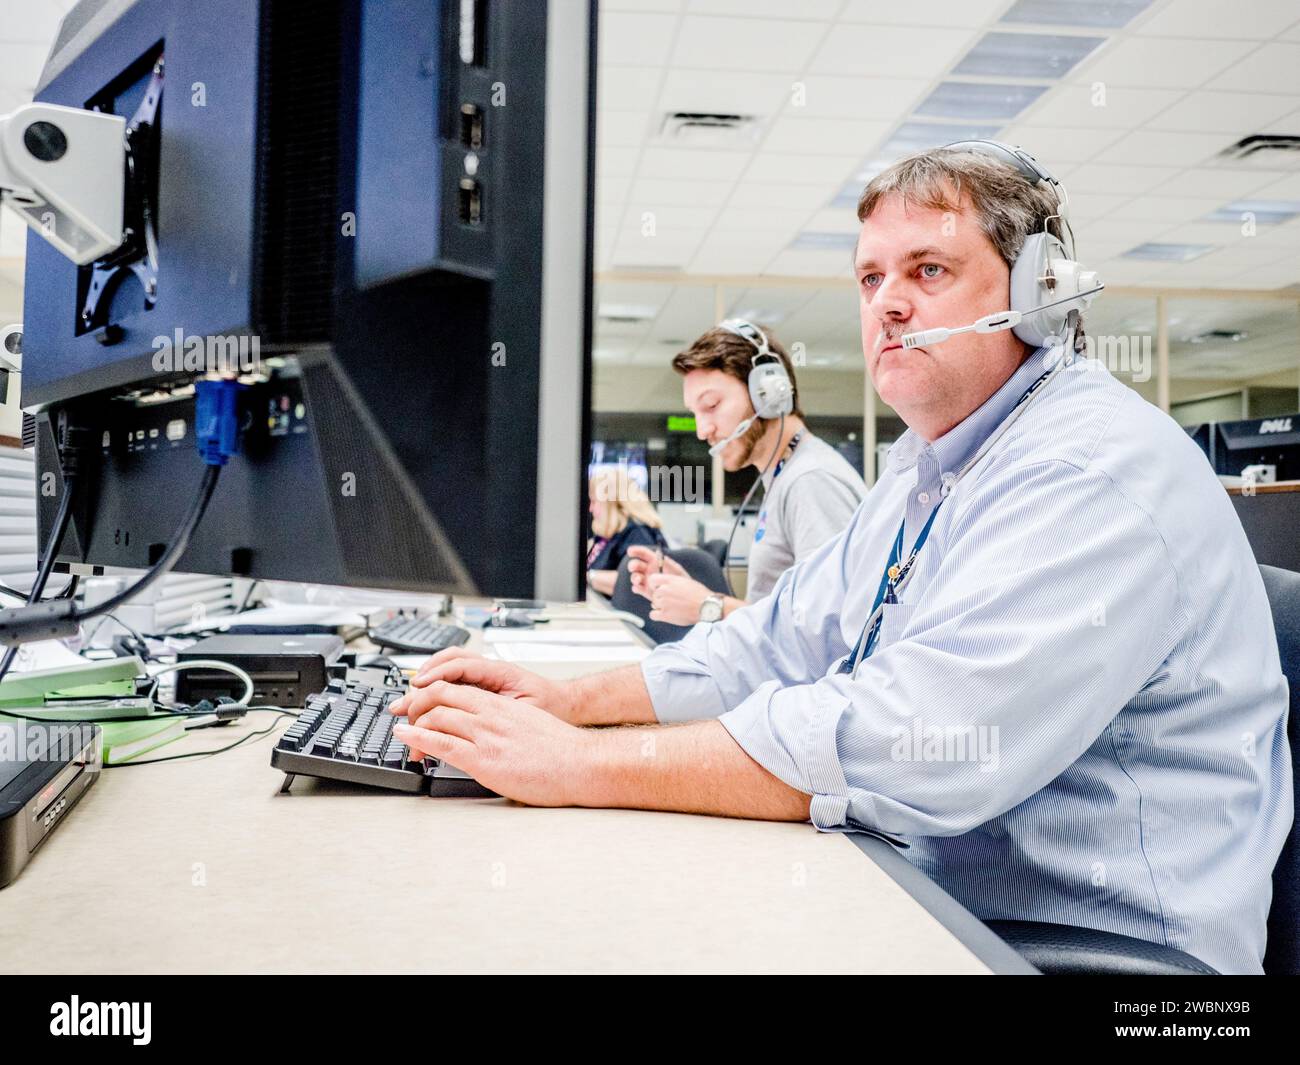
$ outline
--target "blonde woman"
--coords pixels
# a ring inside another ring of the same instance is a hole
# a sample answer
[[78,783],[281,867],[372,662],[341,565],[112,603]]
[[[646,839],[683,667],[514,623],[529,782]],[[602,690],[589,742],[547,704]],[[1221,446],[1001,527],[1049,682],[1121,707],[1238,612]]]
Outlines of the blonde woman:
[[629,547],[635,545],[666,549],[668,544],[661,530],[662,522],[649,499],[639,485],[621,468],[598,471],[589,481],[589,508],[592,518],[592,538],[587,556],[588,582],[593,589],[606,596],[612,595],[616,581],[617,571]]

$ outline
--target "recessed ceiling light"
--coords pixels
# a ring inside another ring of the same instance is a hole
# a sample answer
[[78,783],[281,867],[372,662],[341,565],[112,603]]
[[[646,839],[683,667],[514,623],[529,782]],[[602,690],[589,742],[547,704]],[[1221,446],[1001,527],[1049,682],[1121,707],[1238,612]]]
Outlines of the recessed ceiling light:
[[957,141],[976,139],[991,139],[1001,130],[1001,124],[985,123],[942,123],[907,121],[900,126],[881,147],[870,158],[859,173],[863,172],[876,163],[882,164],[871,176],[898,159],[911,154]]
[[1214,249],[1215,245],[1201,244],[1154,243],[1143,243],[1123,253],[1122,257],[1132,259],[1148,261],[1187,262],[1197,258]]
[[1206,221],[1239,223],[1245,220],[1243,216],[1248,213],[1253,215],[1256,222],[1263,224],[1275,224],[1287,221],[1300,215],[1300,201],[1280,201],[1244,200],[1232,202],[1204,217]]
[[1118,28],[1125,25],[1149,6],[1151,0],[1095,0],[1084,4],[1077,0],[1018,0],[1002,18],[1002,22],[1110,28]]
[[645,321],[655,318],[659,309],[656,305],[609,303],[602,303],[598,306],[597,317],[601,319],[621,322],[638,321]]
[[857,235],[852,233],[806,231],[799,234],[789,246],[790,250],[848,250],[856,247]]
[[966,55],[954,69],[953,74],[1053,79],[1059,79],[1107,39],[1102,37],[1034,34],[1007,32],[989,32]]
[[916,109],[916,115],[977,120],[1011,120],[1046,91],[1047,86],[950,82],[942,82]]
[[739,318],[754,323],[759,323],[771,326],[775,326],[781,323],[786,317],[786,312],[767,310],[760,307],[749,307],[728,316]]

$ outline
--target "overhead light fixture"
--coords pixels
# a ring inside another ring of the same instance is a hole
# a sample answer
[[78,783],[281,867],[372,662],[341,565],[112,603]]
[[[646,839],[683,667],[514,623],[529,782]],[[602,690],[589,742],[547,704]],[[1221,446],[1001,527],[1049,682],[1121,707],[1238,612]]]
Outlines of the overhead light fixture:
[[659,139],[680,146],[732,148],[756,144],[759,138],[760,126],[756,116],[727,113],[693,112],[668,112],[661,121]]
[[1092,0],[1084,4],[1077,0],[1018,0],[1002,17],[1001,22],[1097,28],[1121,28],[1150,6],[1151,0]]
[[608,303],[601,303],[598,308],[597,317],[602,320],[610,322],[623,323],[642,322],[650,320],[657,316],[659,309],[656,305]]
[[1105,41],[1105,37],[1034,34],[1011,32],[989,32],[969,51],[952,72],[957,75],[1059,79]]
[[954,119],[1010,121],[1047,91],[1047,86],[1035,85],[996,84],[946,81],[940,84],[932,92],[916,109],[916,115]]
[[806,231],[799,234],[789,246],[790,250],[802,251],[807,250],[849,250],[855,247],[858,239],[856,234],[850,233]]
[[1243,215],[1252,214],[1257,223],[1271,225],[1288,221],[1300,215],[1300,201],[1282,201],[1244,200],[1232,202],[1204,217],[1206,221],[1239,223],[1243,221]]
[[738,311],[727,317],[736,317],[754,323],[758,323],[773,326],[780,324],[787,316],[784,311],[772,311],[757,307],[750,307]]
[[1248,335],[1245,331],[1223,330],[1217,329],[1182,338],[1185,343],[1201,345],[1200,344],[1223,342],[1238,342],[1247,339]]
[[1202,244],[1155,243],[1144,243],[1124,252],[1121,257],[1135,260],[1173,262],[1187,262],[1195,259],[1216,248],[1216,245]]

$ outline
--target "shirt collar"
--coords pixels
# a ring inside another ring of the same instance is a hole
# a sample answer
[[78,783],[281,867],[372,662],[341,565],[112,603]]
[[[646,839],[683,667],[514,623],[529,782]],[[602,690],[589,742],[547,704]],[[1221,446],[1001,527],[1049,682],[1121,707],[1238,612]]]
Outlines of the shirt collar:
[[955,474],[972,456],[1011,412],[1025,393],[1049,367],[1045,358],[1049,348],[1040,347],[1024,360],[1006,381],[978,408],[936,441],[929,443],[909,428],[889,449],[886,460],[888,468],[897,473],[903,473],[915,467],[922,454],[928,450],[936,460],[940,471]]

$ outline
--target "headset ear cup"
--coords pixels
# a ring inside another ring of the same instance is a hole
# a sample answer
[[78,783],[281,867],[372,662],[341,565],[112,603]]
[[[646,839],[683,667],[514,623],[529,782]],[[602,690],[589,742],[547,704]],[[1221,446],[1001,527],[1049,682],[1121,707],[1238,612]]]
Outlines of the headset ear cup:
[[1042,346],[1049,338],[1062,336],[1071,306],[1066,304],[1032,314],[1027,313],[1035,308],[1059,298],[1066,293],[1052,293],[1039,279],[1044,275],[1048,258],[1067,258],[1064,247],[1057,238],[1040,232],[1027,238],[1012,268],[1010,282],[1011,309],[1023,313],[1025,317],[1012,331],[1020,340],[1034,347]]
[[764,361],[754,365],[748,377],[748,387],[752,404],[757,418],[770,419],[793,413],[793,387],[783,365],[778,361]]

